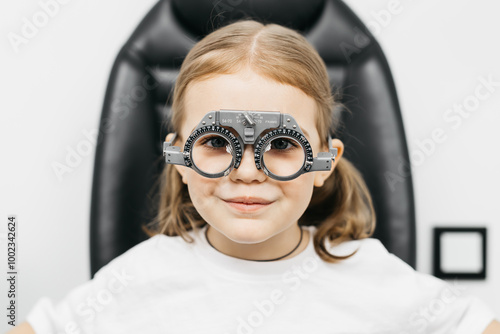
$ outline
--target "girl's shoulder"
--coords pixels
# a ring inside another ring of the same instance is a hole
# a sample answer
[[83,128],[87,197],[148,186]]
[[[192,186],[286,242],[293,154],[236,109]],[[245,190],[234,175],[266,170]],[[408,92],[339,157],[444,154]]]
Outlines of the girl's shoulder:
[[379,239],[373,238],[365,238],[361,239],[345,241],[336,245],[329,245],[327,248],[332,255],[341,256],[345,256],[354,253],[351,257],[341,261],[338,265],[348,267],[350,270],[355,269],[360,272],[383,273],[387,274],[392,273],[406,274],[410,275],[416,273],[413,268],[394,254],[389,252],[385,245]]
[[365,238],[361,239],[349,240],[333,245],[327,242],[327,248],[329,251],[331,253],[338,256],[343,256],[348,255],[356,251],[356,254],[352,258],[359,260],[369,257],[369,258],[380,257],[385,257],[391,254],[379,239],[373,238]]
[[171,269],[177,263],[181,263],[186,260],[190,253],[187,248],[194,247],[180,236],[169,236],[162,234],[157,234],[135,245],[110,261],[96,272],[95,277],[104,276],[109,276],[118,271],[125,269],[132,273],[146,273],[153,275],[154,271],[158,271],[158,275],[163,274],[166,263]]
[[352,257],[340,261],[338,265],[331,266],[331,269],[354,280],[359,280],[363,281],[369,277],[369,284],[382,291],[384,287],[391,291],[401,289],[399,291],[416,289],[419,290],[424,286],[430,290],[442,289],[445,284],[444,281],[432,275],[418,271],[394,254],[390,252],[380,240],[375,238],[365,238],[363,239],[346,241],[340,244],[329,248],[331,254],[343,256],[356,252]]

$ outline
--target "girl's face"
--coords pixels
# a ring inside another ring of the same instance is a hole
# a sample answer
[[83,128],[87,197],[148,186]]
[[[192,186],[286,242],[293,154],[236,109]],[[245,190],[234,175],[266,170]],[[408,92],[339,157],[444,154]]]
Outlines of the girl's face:
[[[338,156],[330,171],[306,173],[290,181],[277,181],[265,175],[263,171],[257,169],[254,160],[253,145],[246,144],[239,168],[233,169],[228,176],[219,178],[205,178],[191,168],[175,165],[189,191],[190,198],[200,215],[211,227],[209,231],[209,239],[216,248],[227,254],[243,258],[247,256],[255,259],[255,254],[260,254],[264,258],[278,257],[293,249],[299,239],[298,220],[307,208],[311,199],[314,186],[321,186],[333,170],[343,151],[342,143],[334,138],[333,147],[338,147]],[[185,141],[205,114],[211,110],[228,109],[270,111],[277,111],[290,114],[295,118],[313,149],[313,156],[322,151],[328,151],[326,147],[320,147],[320,139],[315,124],[316,120],[315,101],[296,87],[281,84],[261,76],[249,69],[230,75],[220,75],[203,81],[191,82],[186,92],[186,116],[180,132],[183,142],[178,141],[174,144],[182,148]],[[247,205],[231,205],[228,201],[240,197],[264,200],[271,203],[250,210]]]

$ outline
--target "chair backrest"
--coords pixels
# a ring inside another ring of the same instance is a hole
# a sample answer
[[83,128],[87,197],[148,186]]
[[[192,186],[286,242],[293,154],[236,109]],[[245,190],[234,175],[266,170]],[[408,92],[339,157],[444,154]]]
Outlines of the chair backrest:
[[344,126],[340,138],[346,145],[345,155],[362,173],[372,194],[377,218],[377,225],[374,237],[379,239],[388,250],[415,268],[416,253],[415,218],[412,179],[404,130],[394,82],[386,59],[378,43],[360,19],[340,0],[272,0],[231,0],[215,2],[211,0],[160,0],[149,12],[120,51],[113,65],[106,91],[100,123],[100,128],[95,160],[91,205],[90,239],[91,261],[91,276],[115,257],[147,238],[139,226],[153,217],[156,209],[151,202],[155,190],[150,192],[158,178],[163,166],[162,147],[167,131],[162,123],[170,112],[170,94],[183,59],[196,42],[215,29],[241,18],[251,18],[264,23],[277,23],[300,31],[318,51],[327,66],[331,84],[341,88],[343,93],[342,101],[353,113],[340,113]]

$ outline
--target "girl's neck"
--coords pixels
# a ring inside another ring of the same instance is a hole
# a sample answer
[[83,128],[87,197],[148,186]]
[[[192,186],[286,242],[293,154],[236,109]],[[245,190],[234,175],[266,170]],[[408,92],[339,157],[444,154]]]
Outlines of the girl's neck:
[[[260,243],[248,244],[237,243],[228,238],[217,230],[209,225],[206,232],[207,240],[216,250],[229,256],[247,260],[257,261],[261,260],[277,259],[276,261],[292,258],[305,250],[308,244],[310,237],[308,229],[295,225],[288,229]],[[302,239],[301,236],[301,229],[302,229]],[[283,257],[286,253],[287,255]]]

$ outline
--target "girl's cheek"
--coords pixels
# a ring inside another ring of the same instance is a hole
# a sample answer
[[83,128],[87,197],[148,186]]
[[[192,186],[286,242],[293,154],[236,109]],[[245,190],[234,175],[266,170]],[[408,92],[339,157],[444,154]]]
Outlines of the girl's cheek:
[[214,191],[217,185],[217,179],[214,179],[206,178],[200,175],[198,175],[199,177],[195,180],[194,181],[194,187],[196,187],[198,192],[200,193],[198,194],[207,198],[215,193],[214,192]]

